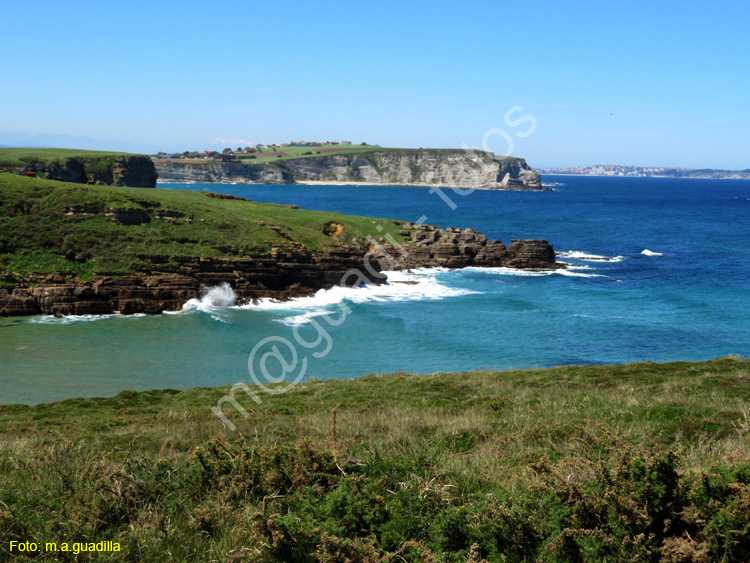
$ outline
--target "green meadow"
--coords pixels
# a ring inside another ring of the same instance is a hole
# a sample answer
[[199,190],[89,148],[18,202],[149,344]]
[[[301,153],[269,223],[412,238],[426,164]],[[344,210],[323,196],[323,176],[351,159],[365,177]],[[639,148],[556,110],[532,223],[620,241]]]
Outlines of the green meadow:
[[111,162],[118,158],[138,155],[128,153],[105,151],[93,151],[74,149],[23,148],[0,148],[0,169],[4,166],[12,166],[34,164],[48,164],[56,162],[61,162],[70,158],[80,158],[90,160],[96,160],[103,159]]
[[[273,149],[264,149],[251,155],[242,155],[238,158],[245,160],[252,156],[256,157],[255,161],[275,160],[306,157],[313,156],[323,156],[355,153],[365,151],[380,150],[380,147],[369,145],[327,145],[323,146],[288,147]],[[276,156],[280,153],[282,154],[281,159]]]
[[[399,234],[403,229],[398,221],[343,215],[339,213],[294,209],[288,206],[207,197],[205,192],[101,186],[88,186],[19,176],[4,172],[0,177],[0,271],[8,270],[22,277],[30,274],[59,273],[89,278],[97,274],[116,275],[148,270],[158,271],[151,257],[159,256],[162,263],[187,258],[231,258],[267,255],[275,249],[291,249],[300,245],[314,252],[320,252],[356,240],[364,244],[368,235],[380,238],[388,234],[407,245],[410,237]],[[120,210],[135,210],[143,214],[143,224],[123,225],[111,220],[111,213]],[[336,237],[329,236],[327,225],[333,222],[344,226]]]

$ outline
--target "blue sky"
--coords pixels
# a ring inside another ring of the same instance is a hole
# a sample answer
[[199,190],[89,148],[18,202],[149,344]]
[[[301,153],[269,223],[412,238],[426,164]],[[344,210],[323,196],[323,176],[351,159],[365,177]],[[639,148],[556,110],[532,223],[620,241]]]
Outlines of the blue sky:
[[[479,147],[487,130],[504,128],[514,141],[514,153],[538,167],[606,163],[750,169],[750,39],[747,30],[750,7],[740,2],[455,2],[350,2],[328,1],[243,2],[29,1],[3,5],[4,30],[0,36],[0,132],[28,132],[82,136],[130,143],[145,150],[187,150],[230,146],[217,138],[267,143],[294,140],[348,140],[408,147]],[[503,117],[514,105],[524,108],[514,116],[533,115],[538,125],[529,137],[516,136],[529,127],[508,127]],[[499,153],[507,152],[507,144],[496,134],[489,147]]]

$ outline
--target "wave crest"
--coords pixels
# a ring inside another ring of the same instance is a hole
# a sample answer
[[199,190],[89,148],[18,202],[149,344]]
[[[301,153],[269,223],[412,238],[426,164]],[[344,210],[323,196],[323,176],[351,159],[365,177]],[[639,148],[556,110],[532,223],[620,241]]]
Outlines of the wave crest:
[[613,257],[609,257],[601,255],[585,253],[581,251],[569,250],[571,251],[556,253],[557,257],[586,261],[620,262],[626,258],[620,255]]

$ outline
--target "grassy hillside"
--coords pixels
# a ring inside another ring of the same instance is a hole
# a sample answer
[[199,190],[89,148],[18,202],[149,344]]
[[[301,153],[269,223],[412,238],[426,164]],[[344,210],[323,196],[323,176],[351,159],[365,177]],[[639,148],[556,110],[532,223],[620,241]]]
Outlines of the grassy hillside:
[[[321,251],[356,238],[363,241],[369,233],[379,239],[387,233],[406,242],[397,232],[402,229],[393,221],[342,215],[338,213],[301,210],[279,205],[210,198],[203,192],[82,185],[26,178],[3,172],[0,176],[0,271],[8,270],[22,275],[58,272],[88,278],[98,273],[123,274],[150,267],[149,256],[176,257],[233,257],[268,254],[273,247],[286,248],[294,241],[314,251]],[[113,215],[123,210],[132,210],[141,215],[142,224],[124,225],[113,221]],[[344,226],[343,231],[333,239],[325,234],[326,224],[335,222]],[[283,235],[270,227],[280,227]]]
[[250,412],[247,419],[231,415],[238,431],[228,432],[209,410],[228,389],[194,389],[186,391],[123,392],[115,398],[74,400],[33,407],[0,406],[0,556],[13,561],[36,560],[34,555],[8,554],[9,541],[118,541],[124,551],[91,557],[49,552],[44,561],[83,561],[416,562],[544,561],[557,562],[746,562],[750,553],[750,360],[724,358],[702,363],[637,364],[429,375],[371,375],[357,380],[304,382],[281,396],[260,393],[260,406],[241,393],[236,397]]
[[127,153],[104,151],[93,151],[74,149],[19,148],[0,148],[0,168],[7,166],[25,165],[37,163],[41,164],[58,163],[70,158],[78,158],[90,160],[104,160],[111,162],[118,158],[137,155]]
[[[375,153],[384,153],[415,154],[419,153],[423,154],[446,155],[463,155],[467,153],[462,149],[437,149],[389,148],[365,145],[361,146],[353,146],[336,148],[304,147],[291,147],[280,152],[270,154],[265,152],[256,154],[256,159],[246,160],[251,155],[245,155],[238,157],[242,160],[250,162],[275,161],[281,161],[299,158],[312,158],[324,156],[339,155],[343,154],[347,155]],[[484,151],[473,151],[481,155]]]
[[251,156],[257,157],[249,160],[256,161],[264,161],[304,157],[326,155],[349,154],[365,151],[371,151],[380,147],[369,145],[325,145],[327,146],[293,147],[288,147],[275,149],[264,149],[252,155],[240,155],[239,158],[244,160]]

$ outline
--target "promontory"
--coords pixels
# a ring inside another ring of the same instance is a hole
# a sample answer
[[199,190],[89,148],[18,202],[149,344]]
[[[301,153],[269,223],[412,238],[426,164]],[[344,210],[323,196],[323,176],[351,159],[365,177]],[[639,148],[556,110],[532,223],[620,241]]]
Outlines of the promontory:
[[[517,268],[558,268],[552,246],[544,240],[513,240],[508,246],[469,229],[443,229],[428,225],[299,209],[295,206],[261,203],[211,192],[75,184],[0,172],[0,315],[146,313],[180,309],[186,301],[223,282],[230,284],[241,303],[263,297],[288,298],[343,284],[382,283],[387,279],[381,270],[428,266],[499,266]],[[345,277],[352,270],[362,275]]]
[[166,158],[156,158],[155,162],[160,182],[192,182],[196,183],[215,182],[283,184],[298,183],[404,185],[520,190],[544,190],[540,177],[521,157],[497,157],[490,152],[466,149],[403,149],[358,146],[329,149],[288,152],[278,151],[253,154],[234,153],[209,157],[185,158],[179,154]]

